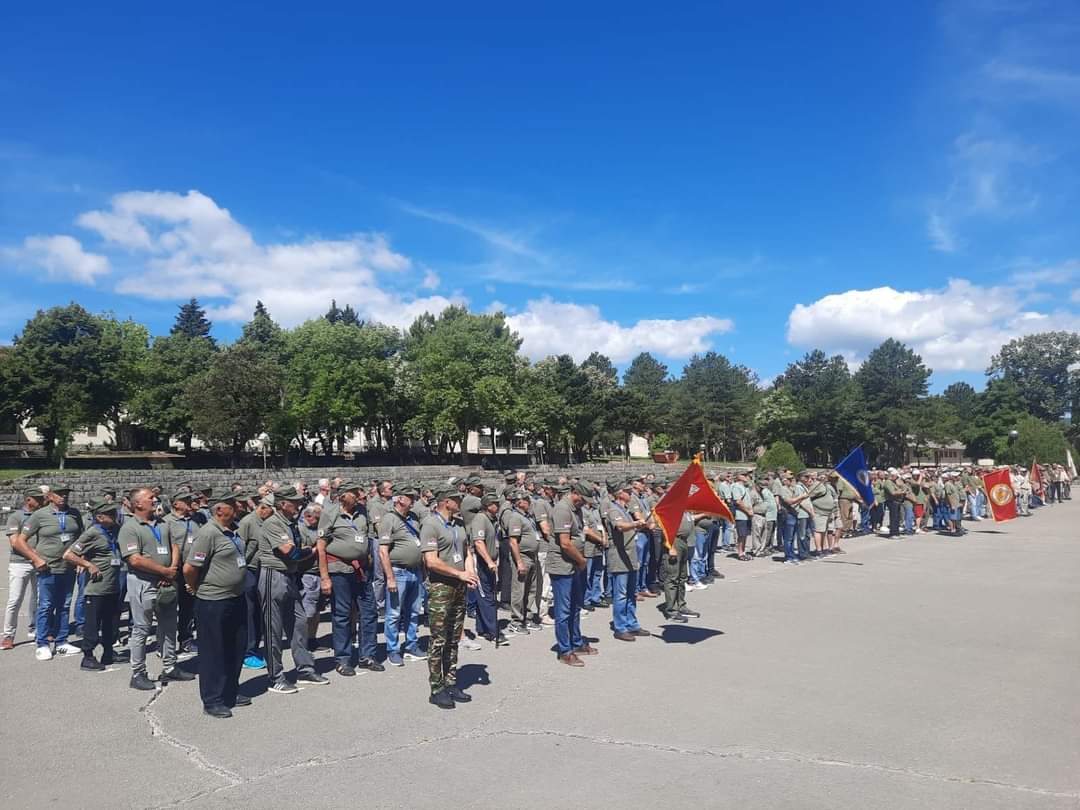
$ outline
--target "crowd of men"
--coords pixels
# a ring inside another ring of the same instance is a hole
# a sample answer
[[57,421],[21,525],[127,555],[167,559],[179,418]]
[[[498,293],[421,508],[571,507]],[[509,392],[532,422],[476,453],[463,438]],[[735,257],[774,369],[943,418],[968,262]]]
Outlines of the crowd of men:
[[[20,608],[25,598],[38,661],[81,654],[83,671],[102,671],[125,657],[131,666],[130,688],[143,691],[196,677],[205,714],[223,719],[252,701],[238,689],[242,668],[267,670],[272,695],[331,682],[315,668],[320,614],[330,610],[334,671],[343,678],[426,660],[432,705],[448,709],[472,699],[457,683],[458,646],[508,645],[510,637],[553,630],[558,662],[578,668],[599,651],[581,633],[581,613],[610,609],[613,638],[626,643],[651,634],[638,621],[637,606],[652,598],[667,622],[685,623],[701,615],[687,606],[686,591],[703,589],[722,576],[714,567],[717,552],[748,562],[782,552],[782,562],[794,565],[842,553],[841,539],[865,532],[960,534],[963,520],[986,516],[985,494],[977,470],[903,468],[870,473],[874,501],[869,507],[857,489],[833,471],[724,471],[714,484],[735,520],[685,513],[674,538],[665,538],[652,513],[670,483],[648,475],[596,483],[565,477],[539,479],[514,471],[492,490],[477,476],[437,484],[323,479],[313,494],[302,481],[217,492],[208,486],[185,484],[167,495],[160,487],[139,487],[123,494],[107,489],[81,510],[69,503],[70,489],[62,484],[29,488],[8,520],[10,589],[0,649],[13,649]],[[1070,475],[1051,466],[1032,476],[1018,467],[1011,471],[1021,515],[1037,505],[1070,499]],[[152,633],[162,665],[155,682],[146,665]],[[511,614],[504,630],[498,621],[500,605]],[[293,670],[285,671],[284,646],[289,645]],[[426,649],[420,644],[420,623],[429,629]],[[466,632],[467,617],[475,620],[475,632]]]

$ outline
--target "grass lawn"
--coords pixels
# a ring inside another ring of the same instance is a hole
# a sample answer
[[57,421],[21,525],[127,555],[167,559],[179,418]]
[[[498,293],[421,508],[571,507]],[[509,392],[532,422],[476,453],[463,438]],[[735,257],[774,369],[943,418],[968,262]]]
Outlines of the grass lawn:
[[28,475],[42,473],[59,473],[59,470],[14,469],[6,469],[0,468],[0,481],[4,481],[16,479]]

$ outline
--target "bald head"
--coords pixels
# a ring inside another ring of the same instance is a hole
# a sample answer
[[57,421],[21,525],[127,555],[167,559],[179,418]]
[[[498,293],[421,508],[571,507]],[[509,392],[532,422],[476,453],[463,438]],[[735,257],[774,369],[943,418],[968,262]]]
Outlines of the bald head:
[[136,489],[131,492],[129,497],[132,511],[137,517],[145,519],[153,513],[154,509],[154,493],[150,488],[145,487]]

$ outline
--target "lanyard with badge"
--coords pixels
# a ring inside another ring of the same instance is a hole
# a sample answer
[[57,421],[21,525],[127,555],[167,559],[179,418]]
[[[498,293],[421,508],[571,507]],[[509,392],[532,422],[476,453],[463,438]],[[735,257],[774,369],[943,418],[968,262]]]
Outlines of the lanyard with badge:
[[105,527],[95,522],[95,525],[107,542],[110,553],[110,567],[120,567],[122,563],[118,544],[112,533],[108,531]]
[[366,541],[366,537],[360,530],[352,518],[352,517],[343,512],[339,516],[347,523],[354,533],[354,542],[358,544],[362,544]]
[[169,552],[168,548],[162,544],[162,539],[160,529],[157,525],[148,523],[146,524],[154,536],[156,543],[156,553],[159,555],[164,556],[168,554]]
[[541,531],[538,522],[535,517],[528,513],[521,512],[515,509],[520,514],[525,518],[533,529],[534,534],[534,538],[539,544],[541,536]]
[[222,529],[222,532],[232,543],[236,551],[236,563],[238,568],[242,569],[246,567],[246,561],[243,544],[236,533],[231,530]]
[[55,514],[59,526],[61,542],[66,546],[73,539],[71,533],[66,532],[66,523],[67,513],[62,511],[58,511],[53,513]]
[[421,547],[422,545],[419,532],[413,527],[408,518],[401,518],[400,513],[396,513],[401,520],[404,526],[413,537],[417,547]]
[[444,519],[440,514],[440,518],[448,530],[452,532],[453,562],[457,564],[463,562],[463,549],[461,544],[457,525],[452,524]]

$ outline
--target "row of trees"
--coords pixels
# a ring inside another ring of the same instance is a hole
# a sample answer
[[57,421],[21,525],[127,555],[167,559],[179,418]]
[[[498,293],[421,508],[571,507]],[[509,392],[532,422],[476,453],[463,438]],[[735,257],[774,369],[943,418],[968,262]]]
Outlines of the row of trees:
[[[467,432],[485,429],[524,436],[558,454],[581,459],[627,448],[631,432],[651,436],[653,449],[705,450],[711,459],[749,459],[757,446],[787,440],[809,464],[831,464],[860,442],[879,463],[899,462],[908,448],[962,441],[972,456],[1022,460],[1033,446],[1063,456],[1066,438],[1075,442],[1080,382],[1080,334],[1048,333],[1011,341],[993,358],[984,392],[958,382],[939,395],[928,395],[929,370],[912,350],[894,339],[883,342],[853,374],[844,358],[812,350],[764,388],[751,370],[713,352],[692,356],[678,377],[648,352],[635,357],[621,378],[609,358],[595,352],[579,364],[566,354],[531,363],[519,353],[520,342],[501,314],[478,315],[453,306],[437,316],[422,315],[405,331],[360,320],[353,309],[332,304],[326,315],[284,331],[260,302],[235,343],[218,346],[203,308],[194,299],[181,306],[170,333],[152,339],[142,324],[89,313],[77,304],[40,311],[11,345],[0,350],[0,400],[5,412],[38,428],[51,455],[62,458],[73,431],[107,422],[121,447],[161,445],[172,437],[190,453],[193,437],[237,455],[258,435],[267,432],[276,453],[297,449],[331,454],[342,450],[347,437],[361,430],[391,453],[418,442],[432,458],[464,451]],[[1071,411],[1072,427],[1062,421]]]

